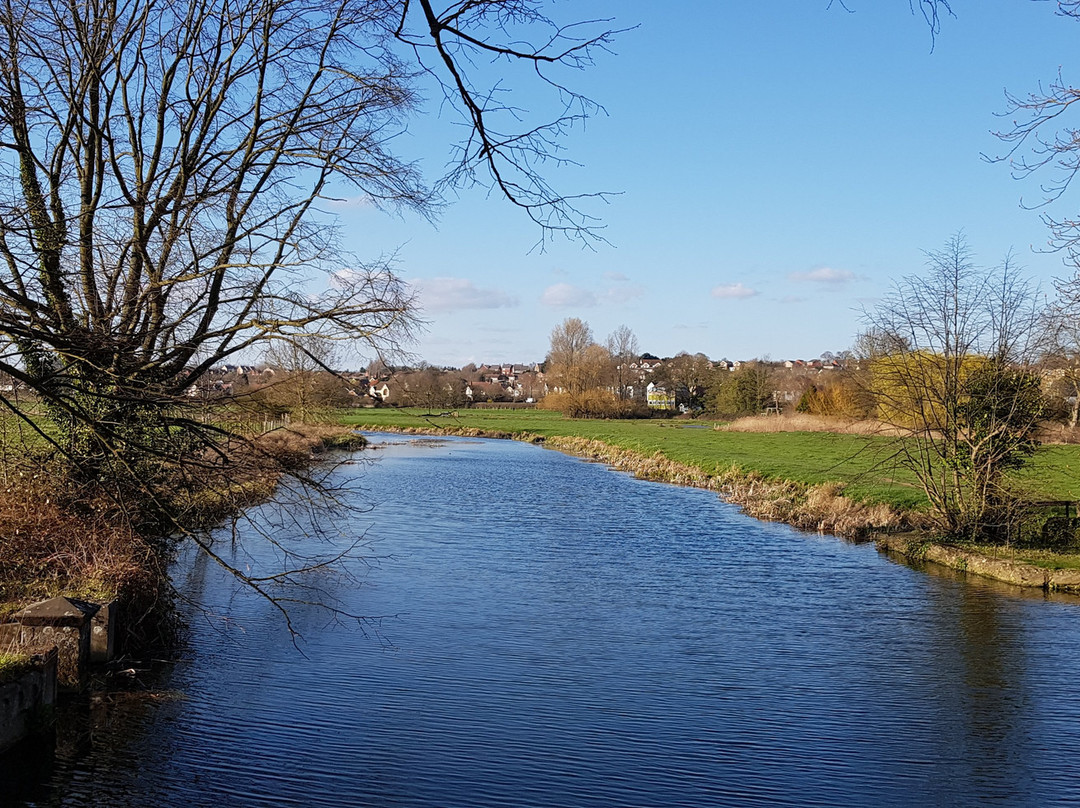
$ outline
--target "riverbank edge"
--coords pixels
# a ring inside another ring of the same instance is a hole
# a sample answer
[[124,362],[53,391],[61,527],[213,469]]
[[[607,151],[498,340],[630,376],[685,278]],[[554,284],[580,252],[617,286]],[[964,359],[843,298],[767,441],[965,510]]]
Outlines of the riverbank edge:
[[[52,728],[54,720],[51,711],[56,698],[58,648],[61,643],[25,643],[18,639],[19,624],[10,622],[13,612],[31,604],[26,599],[0,601],[0,707],[0,756],[6,755],[30,738]],[[281,463],[277,472],[266,477],[232,482],[223,490],[207,488],[190,525],[220,523],[228,514],[270,499],[285,471],[306,468],[324,460],[329,452],[351,452],[367,447],[367,440],[353,429],[342,425],[298,424],[264,433],[255,439],[262,442],[261,450]],[[175,637],[169,629],[150,642],[142,635],[128,651],[141,655],[158,647],[172,651]],[[138,603],[143,594],[129,580],[120,584],[111,594],[114,619],[117,605]],[[79,676],[88,675],[91,664],[101,670],[105,662],[87,658],[78,664]],[[163,570],[156,564],[151,573],[159,576]],[[72,683],[61,681],[60,686],[72,689]],[[69,632],[71,628],[57,628],[57,632]],[[91,686],[100,688],[101,682],[97,681]],[[165,578],[155,581],[165,586]],[[167,620],[172,614],[161,614]],[[92,647],[87,639],[87,651]]]
[[[366,440],[350,427],[337,424],[295,424],[268,431],[255,437],[249,445],[273,461],[269,468],[258,468],[252,473],[229,479],[223,487],[209,486],[198,492],[188,505],[183,528],[190,530],[204,529],[222,523],[229,515],[266,500],[273,496],[282,476],[288,472],[301,470],[322,461],[330,451],[356,451],[366,446]],[[58,596],[68,596],[95,603],[117,600],[127,606],[137,603],[137,609],[154,608],[167,603],[156,586],[167,587],[164,568],[155,558],[151,563],[130,567],[135,571],[109,582],[109,588],[92,591],[83,587],[40,585],[37,578],[30,576],[20,579],[20,590],[17,595],[0,600],[0,625],[8,621],[15,612],[32,603]],[[102,571],[108,568],[91,563],[86,569],[86,577],[109,578]],[[9,650],[0,645],[0,651]]]
[[802,530],[836,535],[850,540],[867,540],[884,531],[909,531],[921,527],[919,514],[901,511],[885,503],[865,503],[843,496],[843,484],[810,484],[767,477],[755,471],[746,471],[735,465],[716,473],[709,473],[695,466],[672,460],[658,451],[650,455],[594,439],[568,436],[543,436],[525,432],[517,433],[468,427],[432,427],[372,426],[357,425],[357,429],[408,435],[432,435],[508,439],[540,444],[567,454],[602,463],[641,479],[699,488],[717,492],[726,502],[740,506],[745,513],[761,520],[786,523]]
[[1050,569],[1011,559],[997,558],[933,540],[924,530],[926,522],[919,513],[899,510],[885,504],[868,504],[844,497],[841,484],[811,484],[768,478],[754,471],[747,472],[735,465],[719,474],[710,474],[696,467],[674,461],[659,452],[649,455],[593,439],[564,436],[549,436],[465,427],[410,427],[357,425],[358,429],[396,434],[509,439],[539,444],[571,455],[606,464],[641,479],[716,491],[725,501],[739,506],[746,514],[764,521],[783,522],[801,530],[831,534],[855,541],[874,541],[879,551],[899,555],[914,561],[929,561],[959,571],[1023,587],[1057,591],[1080,591],[1080,569]]
[[1012,559],[998,558],[964,548],[937,542],[922,536],[908,534],[904,535],[883,535],[876,537],[876,545],[879,551],[900,555],[914,561],[927,561],[962,572],[1022,587],[1042,589],[1046,591],[1080,592],[1080,569],[1051,569]]

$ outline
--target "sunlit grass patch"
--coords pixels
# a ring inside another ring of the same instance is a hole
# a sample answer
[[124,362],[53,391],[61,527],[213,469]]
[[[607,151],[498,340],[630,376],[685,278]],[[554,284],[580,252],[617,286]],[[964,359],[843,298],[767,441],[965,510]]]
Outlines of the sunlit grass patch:
[[28,655],[15,652],[0,650],[0,684],[4,684],[16,679],[31,668],[31,661]]
[[1016,561],[1051,570],[1062,569],[1080,569],[1080,553],[1065,553],[1053,550],[1048,550],[990,545],[964,544],[965,548],[988,557]]

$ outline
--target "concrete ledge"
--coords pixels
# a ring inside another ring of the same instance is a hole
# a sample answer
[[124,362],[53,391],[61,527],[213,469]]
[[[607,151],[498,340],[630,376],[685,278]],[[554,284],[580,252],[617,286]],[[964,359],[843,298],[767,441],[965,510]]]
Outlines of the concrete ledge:
[[908,536],[880,536],[875,540],[878,549],[894,552],[912,559],[931,561],[957,570],[1020,586],[1047,590],[1080,591],[1080,570],[1052,570],[1015,560],[994,558],[970,551]]
[[50,648],[20,649],[31,655],[31,669],[15,680],[0,686],[0,751],[5,750],[37,731],[46,728],[49,708],[55,703],[57,690],[58,652],[54,646]]
[[1075,569],[1049,570],[1048,584],[1050,589],[1059,589],[1069,591],[1080,591],[1080,570]]

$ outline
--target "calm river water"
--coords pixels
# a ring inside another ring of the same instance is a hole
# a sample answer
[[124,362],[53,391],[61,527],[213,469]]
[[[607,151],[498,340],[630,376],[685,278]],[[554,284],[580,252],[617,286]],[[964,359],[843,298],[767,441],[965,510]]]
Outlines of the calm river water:
[[[362,631],[336,624],[317,609],[293,607],[302,656],[272,606],[241,591],[212,563],[188,564],[179,586],[215,613],[190,612],[190,645],[184,661],[143,677],[153,685],[150,694],[105,694],[61,717],[76,730],[62,737],[54,755],[28,754],[0,770],[4,805],[93,806],[535,806],[972,805],[1080,804],[1080,604],[920,571],[882,558],[873,548],[755,521],[703,491],[653,484],[527,444],[459,439],[403,441],[386,437],[375,465],[346,465],[340,474],[360,475],[374,509],[353,524],[368,527],[370,563],[354,568],[361,582],[323,581],[350,611],[385,618]],[[225,540],[218,546],[239,564],[258,562],[258,543],[235,549]]]

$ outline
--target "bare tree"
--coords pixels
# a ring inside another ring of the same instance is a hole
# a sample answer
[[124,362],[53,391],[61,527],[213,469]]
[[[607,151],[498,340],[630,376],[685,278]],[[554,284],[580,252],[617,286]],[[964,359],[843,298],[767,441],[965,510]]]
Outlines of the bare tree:
[[706,390],[710,408],[719,413],[733,415],[758,415],[774,402],[775,381],[773,368],[767,359],[757,359],[742,364],[732,372],[718,372],[711,375]]
[[[1074,113],[1071,108],[1080,96],[1080,89],[1068,82],[1060,72],[1054,79],[1025,95],[1008,93],[1006,115],[1012,119],[1012,127],[998,132],[998,136],[1009,148],[995,160],[1009,162],[1017,179],[1039,173],[1046,178],[1039,188],[1044,197],[1035,205],[1041,207],[1059,201],[1068,191],[1080,170],[1080,127],[1070,122]],[[1074,216],[1059,216],[1047,210],[1041,215],[1050,232],[1050,248],[1062,252],[1066,265],[1073,267],[1073,277],[1057,282],[1058,299],[1049,307],[1044,325],[1049,341],[1047,360],[1060,375],[1059,384],[1071,397],[1069,424],[1075,428],[1080,411],[1080,260],[1080,219]],[[1057,13],[1065,18],[1080,22],[1080,1],[1057,2]]]
[[[120,475],[145,481],[140,457],[157,454],[165,437],[192,427],[177,409],[184,391],[212,366],[264,344],[312,335],[380,346],[406,338],[412,323],[409,294],[385,260],[363,263],[340,252],[332,224],[318,206],[346,188],[380,204],[430,212],[435,199],[413,164],[395,155],[389,146],[417,105],[410,55],[440,79],[471,124],[449,183],[474,182],[482,168],[506,196],[549,230],[581,234],[572,198],[554,193],[535,168],[555,146],[554,138],[593,107],[551,71],[583,67],[611,35],[602,28],[592,36],[548,20],[539,1],[452,2],[440,10],[429,0],[261,0],[241,7],[223,0],[170,4],[133,0],[116,3],[10,1],[0,9],[0,145],[10,156],[1,166],[9,192],[0,199],[0,368],[37,392],[62,430],[59,446],[87,479]],[[514,132],[495,124],[514,113],[468,76],[478,54],[527,63],[573,108],[555,122]]]
[[630,367],[640,360],[640,350],[638,340],[633,331],[627,325],[621,325],[608,336],[606,344],[613,366],[612,373],[616,394],[623,400],[629,399],[631,389],[640,395],[640,375],[636,368]]
[[[578,207],[585,199],[605,197],[603,193],[564,194],[553,189],[536,167],[546,164],[564,165],[571,162],[560,155],[557,144],[563,135],[602,108],[594,101],[573,90],[565,81],[564,71],[590,67],[597,52],[607,51],[617,31],[606,29],[607,20],[558,23],[544,13],[545,0],[453,0],[444,4],[441,11],[432,0],[386,0],[399,13],[395,36],[412,48],[418,63],[438,80],[446,98],[463,115],[469,137],[457,147],[457,163],[444,182],[455,185],[486,181],[541,226],[542,239],[556,232],[589,242],[599,238],[596,219]],[[528,111],[510,101],[501,74],[493,87],[483,85],[481,65],[489,61],[500,65],[524,63],[559,95],[563,112],[553,120],[534,120]]]
[[334,360],[334,342],[313,335],[303,335],[288,340],[272,343],[265,352],[265,361],[277,370],[270,388],[274,398],[284,404],[301,423],[307,422],[317,407],[325,406],[335,388],[344,388],[344,382],[340,380],[332,368]]
[[593,390],[600,389],[609,390],[612,384],[612,372],[613,362],[611,354],[605,346],[594,343],[586,347],[583,354],[578,377],[582,388],[586,390]]
[[[551,233],[589,238],[589,219],[577,209],[582,197],[555,192],[541,174],[546,158],[560,163],[558,138],[597,107],[568,87],[565,71],[584,67],[611,39],[605,23],[562,25],[547,17],[543,0],[331,0],[192,0],[187,3],[6,0],[0,9],[0,174],[0,370],[31,390],[46,407],[52,426],[26,419],[65,461],[64,472],[80,486],[99,486],[125,508],[153,514],[137,523],[160,536],[177,528],[176,478],[202,473],[229,483],[226,431],[188,416],[185,392],[212,367],[287,341],[302,347],[309,336],[381,350],[410,336],[412,297],[387,260],[362,261],[343,252],[325,203],[346,194],[430,215],[439,201],[414,164],[391,149],[410,117],[419,111],[417,88],[426,70],[469,124],[449,177],[439,187],[486,181]],[[477,56],[525,65],[566,106],[554,121],[540,121],[501,101],[500,75],[487,86]],[[0,402],[21,418],[16,402],[0,390]]]
[[456,373],[444,371],[432,366],[423,366],[414,371],[397,375],[395,380],[402,388],[404,402],[410,406],[426,408],[429,412],[434,409],[455,408],[465,404],[465,380]]
[[[953,12],[948,0],[908,0],[909,8],[913,14],[920,14],[930,29],[931,35],[936,37],[940,30],[942,14],[952,16]],[[829,0],[829,7],[836,5],[850,12],[854,10],[852,0]],[[1071,5],[1072,3],[1060,4],[1058,5]]]
[[596,344],[590,326],[578,318],[568,318],[554,328],[551,334],[546,373],[552,385],[572,394],[580,393],[587,389],[589,372],[586,361],[588,349]]
[[[1080,97],[1080,90],[1059,71],[1057,76],[1027,94],[1006,93],[1006,108],[1001,117],[1010,119],[1011,126],[997,132],[997,136],[1007,147],[1004,153],[990,159],[999,162],[1009,162],[1015,177],[1022,179],[1037,173],[1043,178],[1039,186],[1040,200],[1031,203],[1032,207],[1046,207],[1059,200],[1066,194],[1080,170],[1080,127],[1072,122],[1075,111],[1071,109]],[[1048,208],[1041,216],[1050,231],[1050,247],[1063,253],[1066,263],[1074,268],[1080,266],[1080,217],[1054,214]],[[1056,3],[1058,15],[1072,21],[1080,21],[1080,3],[1075,0],[1062,0]]]
[[1058,281],[1056,285],[1058,294],[1056,300],[1048,306],[1042,323],[1047,341],[1042,363],[1054,378],[1054,386],[1070,402],[1068,421],[1070,427],[1075,428],[1080,416],[1080,274],[1070,279]]
[[1039,349],[1036,326],[1039,315],[1035,291],[1009,259],[990,272],[976,267],[964,238],[957,234],[940,251],[929,253],[925,275],[904,277],[867,318],[873,338],[864,341],[864,346],[879,351],[870,357],[871,387],[879,417],[906,435],[898,444],[898,457],[916,476],[944,533],[971,538],[994,538],[1013,512],[1017,497],[1008,489],[1007,470],[1018,467],[1036,446],[1035,432],[1044,411],[1039,377],[1029,368]]
[[684,350],[666,362],[654,372],[653,377],[656,383],[667,388],[679,397],[678,391],[684,391],[685,403],[695,409],[703,407],[707,389],[712,384],[715,373],[711,361],[704,353],[690,354]]

